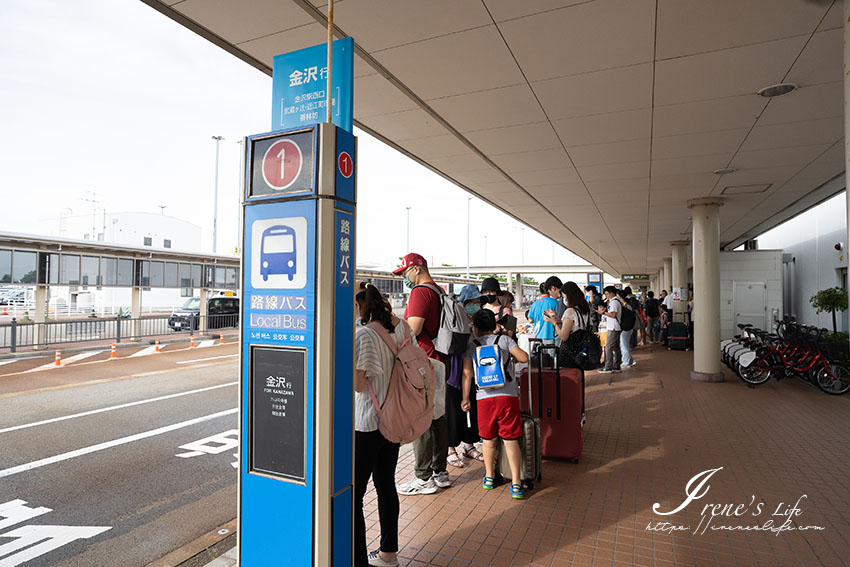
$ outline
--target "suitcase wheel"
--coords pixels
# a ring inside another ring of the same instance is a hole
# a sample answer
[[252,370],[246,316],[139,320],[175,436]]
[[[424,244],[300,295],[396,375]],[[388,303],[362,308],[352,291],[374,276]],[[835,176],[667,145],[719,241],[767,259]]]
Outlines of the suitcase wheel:
[[528,491],[534,490],[534,482],[532,481],[523,481],[524,486]]
[[571,459],[570,458],[570,462],[574,463],[575,464],[579,463],[579,459],[575,458]]

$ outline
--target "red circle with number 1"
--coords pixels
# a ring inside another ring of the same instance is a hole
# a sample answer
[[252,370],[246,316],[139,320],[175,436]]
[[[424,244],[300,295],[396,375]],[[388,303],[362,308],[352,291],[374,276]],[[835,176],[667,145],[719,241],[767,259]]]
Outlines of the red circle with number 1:
[[263,178],[270,187],[276,190],[283,190],[291,186],[298,178],[301,172],[303,162],[301,150],[296,143],[288,139],[282,139],[272,144],[264,154],[262,165]]
[[347,152],[344,151],[340,153],[338,160],[338,167],[341,174],[346,178],[350,178],[353,172],[353,161],[351,157]]

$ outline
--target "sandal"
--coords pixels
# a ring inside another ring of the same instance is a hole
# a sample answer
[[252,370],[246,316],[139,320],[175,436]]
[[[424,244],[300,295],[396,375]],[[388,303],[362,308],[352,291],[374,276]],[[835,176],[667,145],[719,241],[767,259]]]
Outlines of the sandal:
[[485,490],[492,490],[495,486],[495,480],[493,477],[485,476],[484,477],[482,485]]
[[465,464],[463,460],[457,453],[456,449],[450,449],[448,453],[447,462],[450,465],[457,468],[464,468]]
[[512,499],[524,499],[524,492],[522,486],[519,484],[511,484],[510,489],[510,494]]
[[468,449],[463,452],[464,456],[470,458],[479,462],[483,462],[484,458],[483,453],[480,451],[473,445]]

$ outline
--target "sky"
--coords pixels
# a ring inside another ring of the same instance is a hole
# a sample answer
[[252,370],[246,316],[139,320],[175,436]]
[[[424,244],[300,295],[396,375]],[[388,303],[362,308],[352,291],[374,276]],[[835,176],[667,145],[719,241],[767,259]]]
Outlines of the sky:
[[[240,156],[242,137],[271,130],[271,78],[136,0],[3,0],[0,39],[0,231],[33,233],[35,221],[59,217],[63,209],[90,216],[93,206],[111,213],[137,211],[164,213],[200,225],[203,234],[202,251],[211,251],[216,137],[220,135],[218,252],[229,254],[238,243]],[[357,254],[360,267],[392,268],[406,252],[409,210],[410,248],[436,264],[467,265],[467,213],[470,209],[470,264],[576,264],[578,257],[478,199],[469,200],[466,192],[367,134],[356,130],[359,137]]]

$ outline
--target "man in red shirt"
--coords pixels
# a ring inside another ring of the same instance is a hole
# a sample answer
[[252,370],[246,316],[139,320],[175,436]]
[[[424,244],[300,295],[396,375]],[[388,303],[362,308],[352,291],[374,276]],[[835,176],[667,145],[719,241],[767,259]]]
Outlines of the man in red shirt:
[[[443,290],[434,282],[428,270],[426,261],[420,254],[410,253],[402,258],[401,266],[392,273],[404,276],[405,287],[412,288],[404,316],[417,338],[418,344],[424,349],[429,357],[445,362],[444,357],[435,351],[433,341],[439,329]],[[399,493],[404,495],[431,494],[437,492],[437,487],[446,488],[451,484],[447,470],[448,432],[446,418],[443,416],[432,421],[431,427],[420,438],[413,442],[415,461],[414,477],[408,482],[397,487]]]

